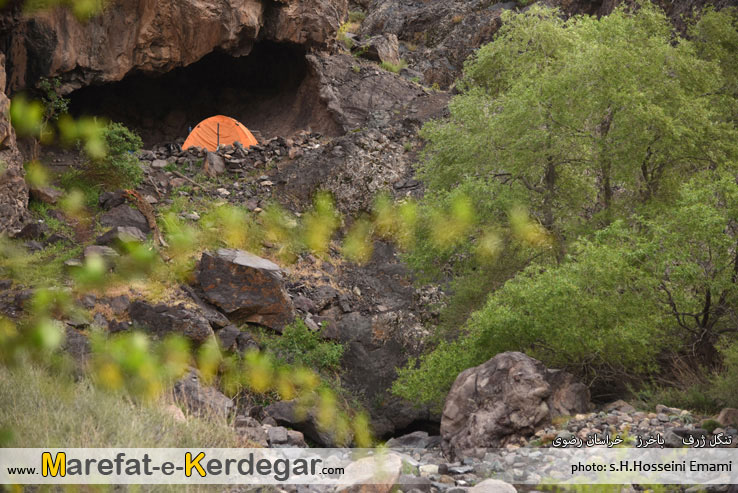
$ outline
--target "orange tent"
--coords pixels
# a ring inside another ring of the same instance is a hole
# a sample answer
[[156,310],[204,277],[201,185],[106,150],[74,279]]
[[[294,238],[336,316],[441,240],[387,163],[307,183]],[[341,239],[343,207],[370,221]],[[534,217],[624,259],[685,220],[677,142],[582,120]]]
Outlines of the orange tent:
[[213,152],[217,150],[218,145],[231,145],[237,141],[247,148],[258,143],[256,139],[246,127],[235,119],[222,115],[218,115],[206,119],[199,123],[191,132],[181,148],[186,149],[192,147],[201,147]]

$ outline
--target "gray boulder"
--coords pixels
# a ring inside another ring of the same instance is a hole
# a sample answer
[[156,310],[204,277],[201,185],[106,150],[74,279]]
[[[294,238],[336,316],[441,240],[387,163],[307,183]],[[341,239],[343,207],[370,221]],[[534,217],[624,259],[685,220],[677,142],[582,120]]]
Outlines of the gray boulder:
[[485,448],[501,448],[514,439],[531,436],[536,430],[550,423],[552,417],[587,412],[589,405],[589,391],[587,387],[574,381],[571,375],[558,370],[549,370],[539,361],[519,352],[505,352],[476,367],[470,368],[459,374],[446,399],[441,422],[442,447],[445,453],[455,457],[473,455]]

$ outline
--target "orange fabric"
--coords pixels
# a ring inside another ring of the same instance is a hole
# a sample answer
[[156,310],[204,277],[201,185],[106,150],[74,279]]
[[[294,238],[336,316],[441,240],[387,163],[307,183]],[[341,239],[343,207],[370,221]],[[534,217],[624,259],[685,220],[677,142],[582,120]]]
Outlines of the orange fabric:
[[184,149],[191,147],[201,147],[213,152],[217,150],[218,141],[221,146],[230,145],[237,141],[247,148],[258,143],[256,139],[246,127],[235,119],[222,115],[218,115],[206,119],[199,123],[192,131],[185,141],[182,147]]

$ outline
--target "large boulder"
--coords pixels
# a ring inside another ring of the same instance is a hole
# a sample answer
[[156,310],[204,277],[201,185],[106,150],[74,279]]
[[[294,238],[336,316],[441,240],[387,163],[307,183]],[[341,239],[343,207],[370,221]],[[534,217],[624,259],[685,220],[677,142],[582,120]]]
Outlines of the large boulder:
[[230,249],[220,249],[214,254],[206,252],[202,255],[198,271],[198,281],[206,300],[222,309],[234,320],[259,324],[273,329],[279,332],[294,319],[294,311],[290,300],[283,287],[281,269],[274,263],[245,251]]
[[487,448],[500,448],[515,439],[532,435],[537,429],[550,423],[552,417],[587,412],[589,405],[589,390],[585,385],[573,381],[571,375],[559,370],[549,370],[539,361],[519,352],[505,352],[476,367],[470,368],[459,374],[446,399],[441,423],[442,447],[446,453],[456,457],[474,455]]
[[0,52],[0,233],[11,233],[19,230],[27,216],[28,190],[24,178],[23,160],[17,146],[15,133],[9,118],[10,101],[3,91],[6,85],[5,68],[5,55]]
[[144,301],[133,301],[128,310],[132,321],[136,324],[159,336],[163,336],[172,333],[181,334],[195,342],[201,343],[214,335],[211,325],[205,317],[199,313],[182,305],[176,306],[170,306],[163,304],[153,305]]

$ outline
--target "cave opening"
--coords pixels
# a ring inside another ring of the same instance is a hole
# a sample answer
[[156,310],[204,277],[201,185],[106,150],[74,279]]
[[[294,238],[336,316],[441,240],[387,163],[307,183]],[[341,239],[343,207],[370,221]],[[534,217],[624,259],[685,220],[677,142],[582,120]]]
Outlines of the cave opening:
[[70,112],[75,116],[101,116],[124,124],[139,133],[147,146],[184,139],[195,125],[207,117],[222,114],[239,120],[251,130],[260,141],[278,136],[288,136],[298,131],[307,129],[327,135],[336,135],[341,132],[319,97],[319,81],[311,72],[303,47],[293,45],[263,42],[256,44],[249,55],[237,58],[222,52],[213,52],[195,63],[161,74],[134,73],[117,82],[85,87],[70,93]]

